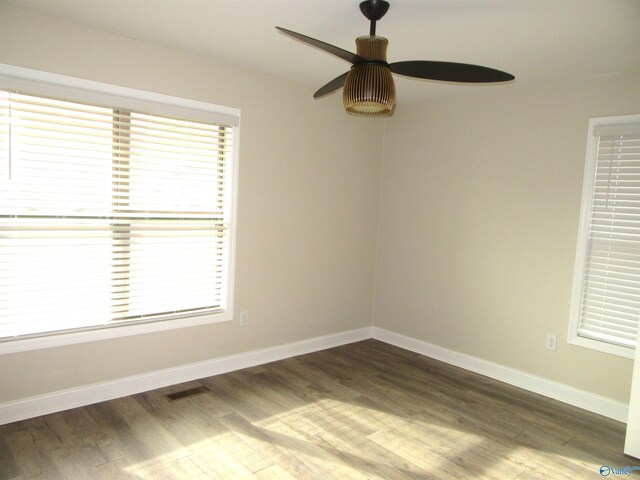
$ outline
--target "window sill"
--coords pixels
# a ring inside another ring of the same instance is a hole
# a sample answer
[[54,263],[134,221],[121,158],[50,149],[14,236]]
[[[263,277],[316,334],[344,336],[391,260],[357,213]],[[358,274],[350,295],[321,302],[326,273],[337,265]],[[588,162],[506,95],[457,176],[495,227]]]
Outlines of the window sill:
[[582,337],[576,336],[567,340],[569,344],[578,346],[626,358],[630,359],[634,359],[635,355],[635,350],[633,349],[611,344],[604,342]]
[[54,333],[44,336],[11,339],[0,342],[0,355],[48,348],[136,335],[170,330],[181,328],[229,321],[233,319],[233,312],[227,311],[218,313],[160,321],[127,325],[111,326],[83,331]]

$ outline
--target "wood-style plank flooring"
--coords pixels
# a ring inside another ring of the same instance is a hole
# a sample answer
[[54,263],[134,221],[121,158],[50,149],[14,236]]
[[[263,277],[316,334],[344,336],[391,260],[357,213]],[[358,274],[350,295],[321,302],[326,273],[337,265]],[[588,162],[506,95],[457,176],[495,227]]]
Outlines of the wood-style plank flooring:
[[[603,464],[613,467],[640,465],[640,461],[622,454],[625,425],[374,340],[369,340],[256,367],[19,422],[0,427],[0,479],[91,479],[168,479],[177,480],[198,479],[447,479],[451,478],[540,479],[562,479],[603,478],[598,471]],[[203,385],[210,391],[172,402],[164,395]]]

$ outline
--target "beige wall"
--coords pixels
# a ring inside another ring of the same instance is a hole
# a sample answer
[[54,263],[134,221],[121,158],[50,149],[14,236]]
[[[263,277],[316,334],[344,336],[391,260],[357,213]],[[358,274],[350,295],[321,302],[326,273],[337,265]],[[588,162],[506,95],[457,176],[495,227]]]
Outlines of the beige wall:
[[[633,361],[566,344],[588,122],[589,117],[640,113],[640,74],[582,82],[548,85],[543,88],[504,86],[487,93],[400,106],[392,120],[386,123],[374,313],[374,325],[627,403]],[[546,333],[558,334],[558,349],[555,353],[545,350]]]
[[341,111],[338,95],[317,103],[312,98],[313,88],[224,65],[202,58],[38,16],[0,5],[0,62],[240,108],[242,112],[240,155],[235,311],[250,310],[251,325],[240,328],[236,321],[226,323],[0,356],[0,402],[141,373],[370,325],[381,152],[382,122],[367,122],[349,117]]
[[[242,112],[235,311],[251,310],[251,326],[239,328],[238,321],[8,355],[0,356],[0,402],[151,371],[370,325],[375,325],[622,401],[628,401],[631,361],[565,344],[566,337],[588,117],[640,112],[640,75],[548,86],[544,88],[502,87],[480,94],[399,106],[394,117],[383,122],[352,118],[341,112],[339,95],[314,103],[309,87],[216,63],[210,60],[41,17],[0,5],[0,62],[241,108]],[[557,353],[544,350],[545,334],[556,333],[560,339]],[[379,192],[382,155],[385,159]]]

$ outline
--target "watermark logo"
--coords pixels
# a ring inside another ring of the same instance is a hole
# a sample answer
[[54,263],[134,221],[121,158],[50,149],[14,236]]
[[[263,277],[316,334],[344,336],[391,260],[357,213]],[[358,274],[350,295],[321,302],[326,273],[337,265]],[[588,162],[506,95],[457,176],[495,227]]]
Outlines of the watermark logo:
[[599,470],[600,475],[606,477],[612,475],[624,475],[628,476],[631,475],[632,471],[636,470],[640,471],[640,466],[631,466],[615,467],[611,467],[606,465],[602,465]]

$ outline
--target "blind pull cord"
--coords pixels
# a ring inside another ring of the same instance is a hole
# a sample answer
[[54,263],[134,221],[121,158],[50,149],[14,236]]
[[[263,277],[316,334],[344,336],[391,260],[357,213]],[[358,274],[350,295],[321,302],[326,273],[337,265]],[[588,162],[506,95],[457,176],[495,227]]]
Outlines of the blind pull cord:
[[7,165],[8,171],[8,180],[11,181],[12,179],[12,95],[13,94],[9,93],[9,110],[8,133],[8,167]]

